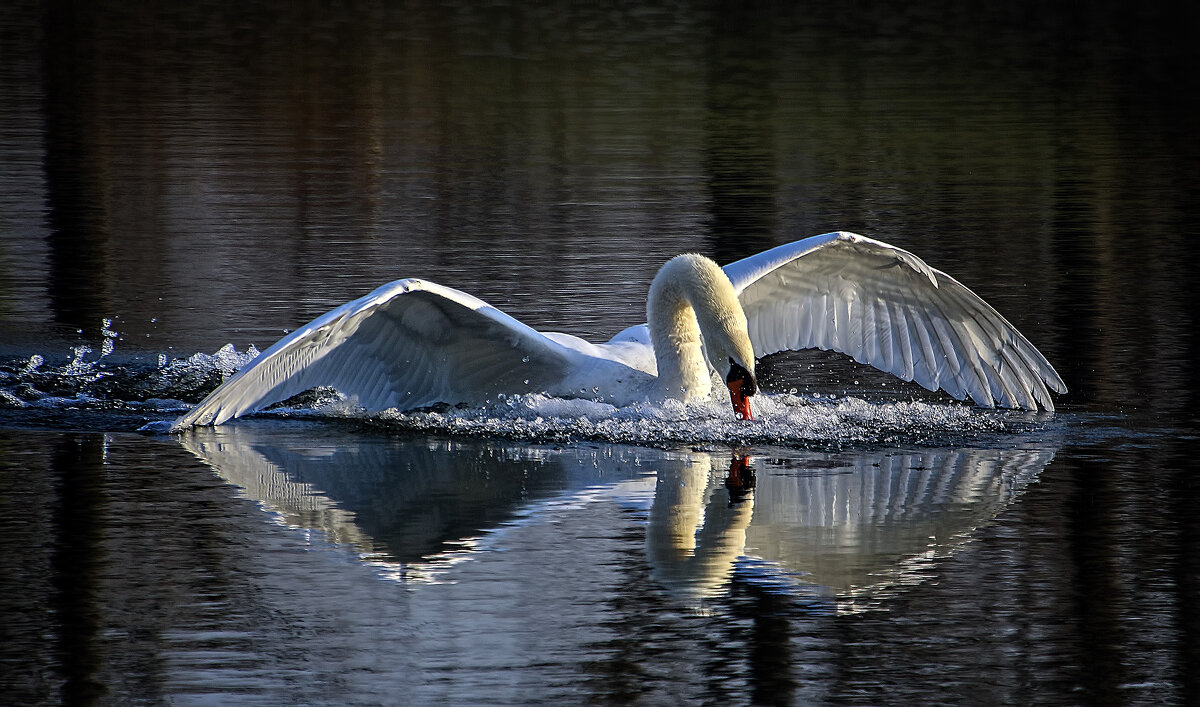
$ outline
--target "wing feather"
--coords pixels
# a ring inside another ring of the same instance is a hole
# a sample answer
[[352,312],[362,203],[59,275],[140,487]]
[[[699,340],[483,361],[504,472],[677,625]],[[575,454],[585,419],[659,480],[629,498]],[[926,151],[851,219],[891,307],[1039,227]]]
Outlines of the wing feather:
[[933,326],[932,322],[920,316],[913,316],[912,323],[917,335],[917,339],[919,355],[914,359],[915,381],[930,390],[937,390],[942,385],[941,381],[944,368],[940,359],[934,352],[934,346],[935,336],[929,331]]
[[935,391],[940,388],[958,399],[971,398],[980,405],[1054,410],[1049,391],[1066,392],[1065,384],[1044,356],[998,312],[961,283],[904,250],[855,234],[838,231],[784,245],[724,267],[746,311],[752,343],[758,356],[780,351],[813,347],[837,351]]
[[892,340],[894,345],[898,346],[897,361],[901,364],[885,369],[895,372],[902,379],[906,381],[912,381],[914,376],[914,359],[911,336],[904,334],[910,331],[910,326],[902,302],[880,298],[886,305],[891,315],[890,320],[892,324]]
[[499,392],[543,391],[561,382],[579,354],[470,295],[428,281],[409,279],[392,282],[359,299],[328,312],[276,343],[222,384],[192,410],[179,418],[171,428],[176,430],[200,424],[216,424],[262,408],[317,386],[330,386],[357,400],[358,404],[372,411],[396,407],[407,409],[438,403],[478,402]]

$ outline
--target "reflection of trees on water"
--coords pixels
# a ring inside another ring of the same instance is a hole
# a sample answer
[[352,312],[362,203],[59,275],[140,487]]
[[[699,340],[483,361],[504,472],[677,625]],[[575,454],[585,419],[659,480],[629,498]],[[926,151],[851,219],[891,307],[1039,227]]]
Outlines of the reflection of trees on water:
[[[554,448],[475,440],[403,439],[288,430],[248,423],[218,428],[202,428],[181,437],[186,447],[287,525],[321,531],[334,543],[349,545],[410,577],[449,567],[451,559],[467,559],[489,534],[506,526],[572,523],[573,504],[605,500],[621,507],[649,507],[644,549],[653,582],[671,597],[694,606],[724,594],[738,568],[753,567],[755,579],[780,589],[852,602],[927,577],[932,560],[950,553],[1012,500],[1054,456],[1051,448],[882,450],[863,452],[790,451],[782,458],[732,456],[727,452],[654,450],[606,445]],[[652,491],[646,474],[656,472]]]

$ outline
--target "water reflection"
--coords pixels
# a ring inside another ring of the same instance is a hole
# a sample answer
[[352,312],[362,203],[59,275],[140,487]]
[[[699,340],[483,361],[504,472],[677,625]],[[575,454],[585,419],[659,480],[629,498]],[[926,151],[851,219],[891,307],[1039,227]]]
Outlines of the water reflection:
[[607,445],[553,447],[467,439],[401,438],[250,423],[191,431],[180,438],[184,446],[288,527],[319,531],[327,541],[350,548],[400,582],[452,581],[455,565],[505,547],[505,528],[575,524],[583,507],[604,502],[612,513],[632,511],[645,521],[645,557],[653,582],[674,602],[695,609],[725,594],[736,571],[767,587],[833,602],[842,610],[864,607],[902,586],[922,582],[932,571],[931,562],[955,551],[979,527],[1005,508],[1053,458],[1056,449],[1041,442],[1002,448],[954,448],[825,452],[787,449],[776,456],[699,450],[663,450]]
[[694,452],[675,464],[664,464],[659,468],[646,536],[647,559],[651,567],[651,576],[659,586],[675,597],[694,604],[717,595],[725,588],[738,560],[744,554],[747,528],[753,519],[755,504],[754,494],[744,489],[745,484],[734,481],[747,471],[746,457],[734,456],[730,461],[725,483],[721,483],[716,474],[719,462],[708,452]]
[[483,534],[528,513],[535,500],[563,493],[579,493],[597,484],[612,484],[638,475],[640,457],[602,448],[552,449],[466,439],[398,438],[324,430],[306,425],[284,427],[254,424],[197,429],[180,437],[182,444],[229,482],[236,485],[285,525],[321,531],[331,542],[349,545],[365,555],[393,563],[398,577],[423,579]]
[[1054,457],[1056,447],[1036,444],[1012,448],[942,448],[839,453],[820,459],[776,460],[772,474],[760,474],[756,494],[760,499],[754,522],[747,530],[747,552],[774,561],[797,574],[793,577],[837,598],[842,609],[865,605],[898,587],[924,581],[933,569],[932,560],[952,554],[980,527],[1007,507]]

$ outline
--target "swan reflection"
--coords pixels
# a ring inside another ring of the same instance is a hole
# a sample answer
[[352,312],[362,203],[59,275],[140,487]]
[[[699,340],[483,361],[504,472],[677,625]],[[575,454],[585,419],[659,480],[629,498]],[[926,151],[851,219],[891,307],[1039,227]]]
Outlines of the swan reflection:
[[[1054,448],[1043,441],[1002,448],[948,448],[829,452],[798,450],[746,453],[694,450],[661,450],[602,444],[557,447],[490,440],[398,437],[318,426],[252,424],[192,430],[180,437],[184,446],[287,526],[317,531],[335,545],[350,548],[398,579],[438,581],[459,562],[503,546],[506,531],[539,529],[541,542],[555,543],[554,527],[575,522],[583,507],[604,502],[612,526],[645,521],[645,557],[654,583],[671,598],[693,607],[723,595],[738,576],[772,584],[783,590],[833,598],[843,610],[880,597],[896,587],[921,581],[929,572],[929,562],[952,552],[1015,498],[1053,458]],[[571,550],[582,556],[599,552],[600,538]]]
[[746,553],[774,561],[795,573],[792,577],[842,600],[842,609],[879,595],[892,587],[922,581],[930,570],[929,561],[948,555],[970,538],[973,531],[1003,510],[1054,457],[1054,449],[1039,444],[1023,448],[945,448],[839,453],[769,463],[772,472],[759,474],[754,522],[747,528]]
[[712,454],[696,452],[686,456],[677,464],[663,464],[659,467],[646,535],[646,549],[652,577],[659,585],[678,598],[693,601],[717,595],[727,583],[744,551],[748,529],[754,516],[755,497],[744,488],[744,477],[749,474],[746,456],[734,456],[728,463],[727,483],[722,483]]

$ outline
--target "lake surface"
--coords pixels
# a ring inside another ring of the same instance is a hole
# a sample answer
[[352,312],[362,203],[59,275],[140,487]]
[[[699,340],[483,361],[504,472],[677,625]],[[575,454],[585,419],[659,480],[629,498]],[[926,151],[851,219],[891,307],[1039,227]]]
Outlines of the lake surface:
[[[0,688],[18,704],[503,704],[604,702],[658,704],[1196,704],[1200,695],[1200,514],[1196,252],[1198,164],[1194,16],[1119,1],[1071,11],[1030,3],[875,11],[847,6],[749,10],[735,3],[520,6],[466,3],[350,3],[333,10],[252,2],[137,8],[123,4],[16,3],[0,13]],[[976,409],[822,352],[786,354],[759,362],[766,389],[750,428],[699,408],[606,411],[584,403],[521,395],[475,409],[368,417],[320,397],[216,428],[171,435],[137,430],[176,417],[256,352],[317,315],[399,277],[419,276],[475,294],[532,326],[602,340],[643,319],[647,285],[666,258],[694,250],[726,263],[782,243],[833,230],[852,230],[911,250],[989,300],[1052,361],[1069,386],[1054,415]]]

